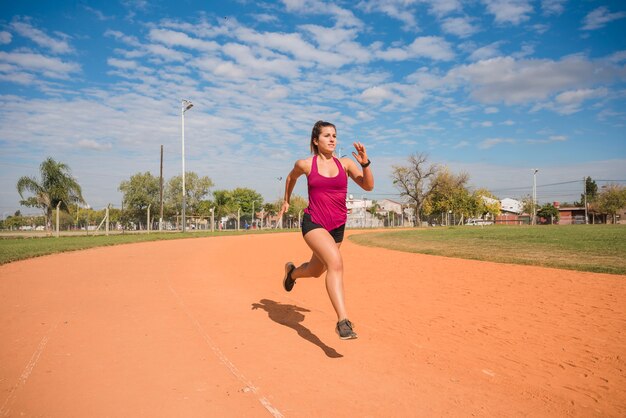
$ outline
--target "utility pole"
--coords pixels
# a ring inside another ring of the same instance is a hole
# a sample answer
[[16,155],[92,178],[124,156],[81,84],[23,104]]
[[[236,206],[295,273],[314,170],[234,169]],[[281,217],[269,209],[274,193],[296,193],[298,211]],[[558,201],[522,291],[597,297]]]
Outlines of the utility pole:
[[587,225],[587,219],[589,219],[589,217],[587,215],[587,180],[584,176],[583,179],[583,194],[585,197],[585,225]]
[[159,231],[162,231],[163,215],[163,145],[161,145],[160,162],[160,212],[159,227]]

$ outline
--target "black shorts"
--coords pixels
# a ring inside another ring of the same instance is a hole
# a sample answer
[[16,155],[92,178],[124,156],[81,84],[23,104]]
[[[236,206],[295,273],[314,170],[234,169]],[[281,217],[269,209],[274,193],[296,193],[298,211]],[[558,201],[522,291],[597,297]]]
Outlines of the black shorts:
[[[319,228],[324,228],[323,226],[313,222],[309,213],[304,213],[303,218],[301,223],[302,233],[303,236],[312,230]],[[336,243],[340,243],[343,241],[345,228],[345,224],[341,225],[341,226],[330,231],[328,231],[333,238]]]

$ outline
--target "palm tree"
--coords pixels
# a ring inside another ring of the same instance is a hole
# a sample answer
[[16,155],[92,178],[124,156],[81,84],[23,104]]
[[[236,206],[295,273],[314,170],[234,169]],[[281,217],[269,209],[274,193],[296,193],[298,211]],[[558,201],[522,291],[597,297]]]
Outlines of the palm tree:
[[[52,210],[61,202],[60,208],[69,212],[69,204],[85,203],[80,186],[75,179],[71,176],[69,167],[66,164],[58,162],[49,157],[40,166],[41,182],[34,178],[25,176],[20,178],[17,183],[17,190],[23,200],[19,201],[21,205],[29,207],[36,207],[42,209],[46,218],[46,229],[51,227]],[[33,196],[24,199],[24,192],[31,192]]]

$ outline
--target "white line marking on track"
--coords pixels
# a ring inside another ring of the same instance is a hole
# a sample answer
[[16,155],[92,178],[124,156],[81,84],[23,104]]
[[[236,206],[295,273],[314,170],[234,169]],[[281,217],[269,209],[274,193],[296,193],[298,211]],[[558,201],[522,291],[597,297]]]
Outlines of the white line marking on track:
[[223,353],[216,345],[204,330],[198,320],[197,320],[171,285],[168,279],[168,285],[170,290],[177,300],[180,305],[183,309],[188,317],[193,323],[207,344],[225,367],[241,382],[244,384],[247,389],[255,394],[258,400],[270,413],[274,418],[283,418],[282,413],[276,408],[263,396],[259,392],[258,388],[241,373],[236,367]]
[[5,416],[9,416],[11,407],[16,397],[18,389],[24,386],[31,374],[45,348],[51,334],[58,326],[58,322],[49,329],[40,342],[23,371],[15,385],[11,389],[4,403],[0,409],[0,415]]

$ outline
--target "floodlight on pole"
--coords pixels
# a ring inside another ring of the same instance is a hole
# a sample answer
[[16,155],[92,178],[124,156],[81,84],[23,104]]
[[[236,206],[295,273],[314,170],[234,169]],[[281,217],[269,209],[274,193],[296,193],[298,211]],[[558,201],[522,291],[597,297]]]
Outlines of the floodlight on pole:
[[182,137],[182,200],[182,232],[186,232],[186,220],[185,216],[186,208],[186,201],[185,178],[185,153],[184,130],[184,113],[193,107],[193,105],[191,101],[183,99],[181,103],[181,115]]

